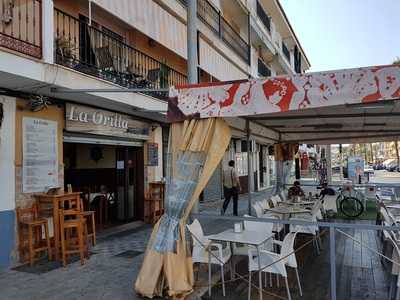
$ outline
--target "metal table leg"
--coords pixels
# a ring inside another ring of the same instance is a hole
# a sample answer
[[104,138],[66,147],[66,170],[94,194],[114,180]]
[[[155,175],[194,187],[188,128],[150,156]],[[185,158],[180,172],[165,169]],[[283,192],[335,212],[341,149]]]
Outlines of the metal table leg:
[[257,248],[258,262],[259,278],[259,299],[261,300],[263,299],[262,290],[262,273],[261,269],[260,252],[258,245],[256,248]]
[[208,248],[208,291],[210,298],[211,296],[211,257],[210,248]]

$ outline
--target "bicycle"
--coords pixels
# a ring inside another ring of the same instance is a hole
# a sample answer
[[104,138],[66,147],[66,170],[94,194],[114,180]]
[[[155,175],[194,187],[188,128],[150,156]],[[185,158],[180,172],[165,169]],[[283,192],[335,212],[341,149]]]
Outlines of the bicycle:
[[[339,204],[338,206],[343,214],[348,217],[353,218],[355,218],[361,215],[364,211],[364,205],[361,200],[356,197],[351,196],[351,194],[348,196],[344,194],[344,190],[341,188],[339,188],[339,194],[336,200]],[[356,194],[360,193],[356,191]]]

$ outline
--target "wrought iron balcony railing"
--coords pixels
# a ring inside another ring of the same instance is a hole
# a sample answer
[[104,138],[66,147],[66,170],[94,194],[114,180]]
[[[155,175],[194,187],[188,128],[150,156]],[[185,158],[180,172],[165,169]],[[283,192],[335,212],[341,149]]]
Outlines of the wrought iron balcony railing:
[[269,33],[271,32],[271,23],[270,19],[266,13],[264,9],[261,5],[258,0],[257,1],[257,7],[256,12],[257,10],[257,15],[261,21],[262,22]]
[[[179,85],[187,83],[187,77],[183,74],[175,70],[166,64],[149,56],[125,43],[122,37],[103,27],[97,26],[89,26],[86,20],[77,19],[55,8],[55,57],[56,63],[76,70],[114,83],[129,88],[147,88],[151,89],[166,88],[173,85]],[[155,95],[162,98],[166,97],[165,93]]]
[[42,58],[42,4],[41,0],[20,0],[16,1],[0,0],[0,46],[37,58]]
[[[215,33],[237,54],[247,63],[250,64],[250,46],[230,24],[222,17],[220,12],[206,0],[197,0],[197,13],[199,18]],[[183,5],[187,6],[187,0],[179,0]]]

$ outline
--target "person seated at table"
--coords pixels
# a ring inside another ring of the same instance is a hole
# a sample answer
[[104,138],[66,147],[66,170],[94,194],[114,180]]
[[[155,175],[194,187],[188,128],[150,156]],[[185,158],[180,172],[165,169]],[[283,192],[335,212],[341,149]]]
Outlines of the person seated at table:
[[293,184],[293,186],[289,188],[288,193],[288,198],[290,199],[294,199],[296,197],[303,197],[305,196],[304,192],[300,186],[300,182],[299,181],[295,181]]
[[321,187],[321,191],[319,197],[322,197],[326,195],[335,195],[335,190],[330,187],[329,187],[327,182],[323,182]]

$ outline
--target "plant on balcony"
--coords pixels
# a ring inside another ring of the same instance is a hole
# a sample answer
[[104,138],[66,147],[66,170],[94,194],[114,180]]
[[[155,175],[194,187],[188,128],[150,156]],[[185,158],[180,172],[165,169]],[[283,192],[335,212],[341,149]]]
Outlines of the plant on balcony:
[[56,62],[60,64],[65,65],[72,68],[74,65],[75,58],[74,51],[76,48],[74,44],[69,40],[62,37],[60,37],[55,39],[56,58]]

